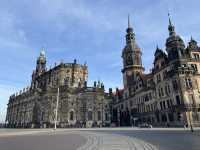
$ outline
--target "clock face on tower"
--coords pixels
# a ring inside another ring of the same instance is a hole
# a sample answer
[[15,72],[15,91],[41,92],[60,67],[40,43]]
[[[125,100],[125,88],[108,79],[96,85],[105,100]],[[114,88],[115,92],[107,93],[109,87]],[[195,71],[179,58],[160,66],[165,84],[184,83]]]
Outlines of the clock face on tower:
[[133,64],[132,55],[131,54],[127,54],[126,61],[127,66],[128,65],[132,65]]

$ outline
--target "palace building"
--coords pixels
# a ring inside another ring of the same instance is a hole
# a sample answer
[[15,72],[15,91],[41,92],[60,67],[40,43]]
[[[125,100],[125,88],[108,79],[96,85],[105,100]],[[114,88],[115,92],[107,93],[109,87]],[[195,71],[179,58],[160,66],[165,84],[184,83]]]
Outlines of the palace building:
[[77,64],[76,60],[72,63],[61,63],[50,69],[46,70],[46,59],[45,52],[41,51],[40,55],[37,60],[36,68],[33,72],[31,86],[22,90],[18,93],[11,95],[8,104],[6,120],[7,127],[52,127],[55,120],[55,111],[58,92],[58,87],[60,90],[59,94],[58,115],[58,121],[57,125],[60,127],[86,127],[111,125],[124,126],[137,125],[145,123],[155,126],[174,126],[174,127],[186,125],[191,126],[200,126],[200,48],[195,40],[192,37],[187,46],[181,37],[176,32],[174,26],[169,16],[169,26],[168,24],[169,37],[166,39],[165,50],[160,49],[157,45],[154,56],[153,68],[149,73],[145,73],[142,61],[142,51],[136,41],[134,32],[128,18],[128,27],[126,31],[126,44],[122,52],[123,65],[122,72],[124,89],[117,89],[114,94],[110,88],[108,93],[105,92],[103,83],[97,82],[91,87],[87,87],[88,73],[88,68],[86,64]]
[[109,103],[111,99],[108,93],[105,93],[103,83],[97,82],[95,81],[93,87],[87,87],[88,73],[88,68],[86,64],[82,65],[77,63],[75,59],[73,63],[64,63],[62,62],[54,67],[47,70],[46,67],[46,58],[44,50],[42,50],[37,60],[36,68],[32,74],[32,79],[31,86],[23,89],[18,93],[11,95],[8,103],[6,121],[7,127],[52,127],[54,123],[55,119],[55,112],[57,100],[58,90],[59,87],[58,119],[57,124],[58,127],[83,127],[100,126],[104,125],[110,121],[111,115],[110,117]]
[[123,66],[122,71],[124,88],[116,90],[113,108],[113,121],[120,126],[136,125],[146,123],[151,124],[154,126],[180,126],[187,125],[200,126],[200,48],[192,37],[190,41],[186,46],[180,35],[176,33],[175,28],[169,16],[169,24],[168,26],[169,36],[166,41],[165,50],[163,50],[158,47],[156,48],[154,56],[153,69],[148,73],[144,73],[144,68],[142,62],[142,51],[136,42],[135,35],[128,19],[128,27],[126,31],[126,44],[122,52]]

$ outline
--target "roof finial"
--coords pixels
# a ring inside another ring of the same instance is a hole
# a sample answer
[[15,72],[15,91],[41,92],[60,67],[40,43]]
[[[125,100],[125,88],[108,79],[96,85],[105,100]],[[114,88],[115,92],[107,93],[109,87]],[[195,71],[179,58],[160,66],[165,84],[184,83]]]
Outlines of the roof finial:
[[170,13],[168,12],[169,24],[171,26],[172,26],[171,17],[170,18]]
[[157,43],[156,49],[159,49],[159,47]]
[[193,37],[191,35],[191,41],[193,41]]
[[45,56],[45,49],[43,45],[40,53],[41,56]]
[[169,33],[170,36],[174,36],[176,33],[175,34],[175,29],[174,25],[173,25],[171,20],[170,13],[168,11],[169,23],[168,27]]
[[128,13],[128,28],[131,28],[130,23],[130,15]]

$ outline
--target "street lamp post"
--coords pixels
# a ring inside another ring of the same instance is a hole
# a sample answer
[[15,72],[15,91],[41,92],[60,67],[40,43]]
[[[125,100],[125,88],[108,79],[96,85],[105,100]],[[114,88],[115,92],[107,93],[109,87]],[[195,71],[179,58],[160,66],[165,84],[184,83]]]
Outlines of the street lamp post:
[[57,114],[58,110],[59,98],[59,88],[58,86],[57,97],[56,108],[55,113],[55,117],[54,130],[56,130],[57,126]]

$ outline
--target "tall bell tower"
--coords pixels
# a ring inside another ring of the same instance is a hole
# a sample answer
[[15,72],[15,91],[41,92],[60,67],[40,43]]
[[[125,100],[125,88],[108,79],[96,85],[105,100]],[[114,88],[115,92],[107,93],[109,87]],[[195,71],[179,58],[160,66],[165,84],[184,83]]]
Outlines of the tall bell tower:
[[126,44],[123,50],[122,51],[123,67],[122,71],[123,75],[123,78],[124,88],[127,89],[131,86],[132,86],[134,81],[137,74],[141,74],[144,72],[144,68],[142,65],[142,58],[141,60],[142,53],[139,47],[136,42],[135,38],[135,34],[133,31],[133,29],[130,24],[130,18],[128,15],[128,27],[126,31]]

